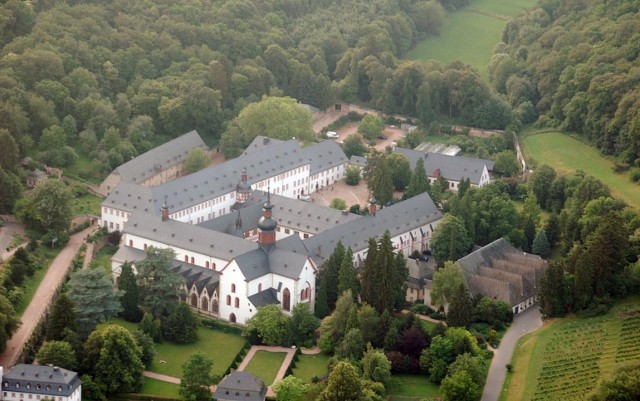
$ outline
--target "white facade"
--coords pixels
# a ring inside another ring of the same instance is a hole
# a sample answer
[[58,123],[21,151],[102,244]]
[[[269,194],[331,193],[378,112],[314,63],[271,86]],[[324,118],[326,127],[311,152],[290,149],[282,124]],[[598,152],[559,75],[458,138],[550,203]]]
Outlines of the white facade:
[[0,365],[0,381],[2,384],[2,391],[0,394],[0,400],[5,401],[47,400],[50,401],[81,401],[82,385],[77,373],[65,370],[57,367],[37,365],[20,364],[15,366],[6,373]]

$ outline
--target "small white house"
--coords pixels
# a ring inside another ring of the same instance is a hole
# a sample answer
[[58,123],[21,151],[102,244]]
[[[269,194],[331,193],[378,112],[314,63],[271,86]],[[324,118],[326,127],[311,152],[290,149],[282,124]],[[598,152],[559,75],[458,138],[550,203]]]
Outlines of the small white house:
[[81,401],[81,381],[77,373],[57,367],[40,365],[18,364],[4,374],[2,366],[0,369],[0,380],[2,384],[1,400],[16,401],[35,400],[70,401]]

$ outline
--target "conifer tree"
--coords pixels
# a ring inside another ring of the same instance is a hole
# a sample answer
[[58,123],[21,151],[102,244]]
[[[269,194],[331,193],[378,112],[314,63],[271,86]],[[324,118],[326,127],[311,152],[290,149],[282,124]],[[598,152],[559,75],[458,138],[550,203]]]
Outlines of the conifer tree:
[[394,306],[397,310],[401,309],[404,304],[406,299],[408,271],[406,259],[402,253],[403,252],[397,252],[395,259],[395,263],[396,273],[397,277],[395,283],[396,291],[396,295],[395,299]]
[[329,309],[333,309],[340,294],[338,291],[339,281],[339,271],[346,251],[341,241],[339,241],[334,250],[325,264],[324,271],[324,277],[326,281],[327,301]]
[[374,284],[377,259],[377,243],[375,238],[369,238],[367,255],[364,262],[361,287],[361,295],[362,301],[374,306],[373,299],[376,297]]
[[407,199],[421,194],[430,190],[430,183],[427,176],[425,170],[423,158],[419,158],[417,162],[409,183],[405,191],[404,197]]
[[376,265],[377,271],[374,277],[375,296],[372,305],[380,314],[385,310],[393,311],[398,291],[396,288],[398,275],[397,273],[395,257],[393,245],[391,239],[390,233],[387,229],[383,234],[377,254],[377,260]]
[[49,317],[49,322],[47,326],[47,341],[55,341],[53,340],[62,341],[64,338],[64,332],[65,328],[69,328],[72,331],[76,332],[76,319],[75,306],[73,302],[66,293],[61,293],[57,298],[55,302],[51,313]]
[[349,247],[345,253],[344,257],[340,266],[338,291],[340,295],[346,290],[351,290],[355,302],[358,302],[360,291],[360,285],[353,263],[353,251]]
[[139,293],[136,279],[130,264],[126,263],[121,266],[121,273],[118,285],[118,287],[122,292],[121,304],[122,308],[121,316],[126,320],[130,322],[139,322],[141,319],[143,314],[139,306]]
[[328,316],[330,311],[328,306],[327,299],[327,295],[326,280],[323,276],[320,280],[316,299],[316,303],[314,313],[317,318],[322,319],[327,316]]
[[544,230],[540,230],[535,237],[531,249],[531,253],[545,257],[549,255],[550,251],[550,245]]
[[456,289],[452,297],[447,315],[447,322],[450,327],[462,327],[467,328],[471,323],[472,319],[473,303],[465,283],[460,283]]

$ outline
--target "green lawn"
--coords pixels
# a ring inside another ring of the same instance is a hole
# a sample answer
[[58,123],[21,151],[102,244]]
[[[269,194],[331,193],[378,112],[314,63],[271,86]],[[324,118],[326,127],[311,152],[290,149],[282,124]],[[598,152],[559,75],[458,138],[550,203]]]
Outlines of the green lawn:
[[437,399],[440,395],[439,390],[437,385],[432,383],[423,375],[393,375],[390,382],[387,386],[387,396],[390,401],[417,401]]
[[560,173],[571,173],[580,170],[601,180],[608,186],[614,196],[622,198],[632,207],[640,210],[640,186],[631,182],[628,174],[617,174],[612,171],[613,162],[601,156],[596,149],[579,141],[571,136],[558,132],[544,132],[522,136],[520,142],[527,159],[536,161],[538,165],[547,164],[551,166]]
[[101,211],[101,204],[104,199],[98,196],[88,193],[75,199],[73,203],[73,214],[74,216],[86,214],[100,215]]
[[574,400],[583,399],[596,390],[600,380],[610,378],[619,366],[640,359],[640,297],[618,303],[607,315],[594,318],[580,318],[574,317],[553,320],[542,329],[522,338],[516,348],[513,359],[514,372],[507,376],[500,401],[516,401],[552,399]]
[[138,392],[141,394],[159,396],[165,398],[171,398],[180,399],[181,397],[178,392],[179,385],[145,377],[143,380],[142,389]]
[[[213,359],[214,363],[212,373],[222,376],[234,359],[245,343],[245,339],[241,336],[227,333],[202,327],[198,327],[198,340],[192,344],[178,345],[166,341],[155,345],[156,353],[152,366],[149,370],[158,373],[179,378],[182,376],[182,365],[191,355],[197,351],[203,352]],[[128,322],[118,318],[111,318],[110,323],[118,324],[132,331],[137,329],[137,324]],[[163,361],[166,363],[159,363]]]
[[42,281],[47,272],[47,268],[43,267],[42,269],[36,271],[33,276],[25,278],[24,284],[22,288],[24,292],[20,303],[16,307],[16,312],[18,316],[22,316],[22,315],[30,303],[38,287]]
[[537,0],[473,0],[471,4],[461,10],[448,15],[440,35],[436,37],[430,37],[419,43],[406,55],[406,59],[425,60],[434,59],[444,63],[459,60],[476,68],[485,79],[487,78],[487,65],[491,58],[494,46],[501,40],[503,30],[507,22],[525,9],[532,8],[537,4]]
[[321,353],[319,354],[307,355],[303,354],[299,355],[299,358],[293,371],[294,376],[310,384],[313,376],[321,377],[327,374],[327,370],[329,359],[329,357]]
[[266,385],[271,385],[274,381],[277,374],[287,354],[284,352],[270,352],[261,350],[256,352],[245,369],[245,371],[253,374],[263,380]]
[[111,258],[117,251],[119,247],[107,245],[100,250],[94,259],[91,263],[91,267],[97,267],[103,269],[108,276],[111,277],[112,271]]

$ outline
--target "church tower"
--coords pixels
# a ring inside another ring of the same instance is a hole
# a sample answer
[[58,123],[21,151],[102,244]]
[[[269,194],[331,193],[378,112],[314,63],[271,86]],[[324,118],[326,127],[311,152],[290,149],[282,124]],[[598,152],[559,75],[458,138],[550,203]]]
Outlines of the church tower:
[[273,206],[270,201],[270,194],[268,191],[267,196],[267,201],[263,205],[263,216],[259,219],[258,224],[259,237],[258,241],[260,245],[269,249],[275,244],[276,234],[277,221],[272,217],[272,210]]
[[248,183],[248,178],[247,169],[243,168],[241,175],[241,179],[240,183],[236,186],[236,201],[242,204],[247,200],[250,195],[252,191],[251,187]]

